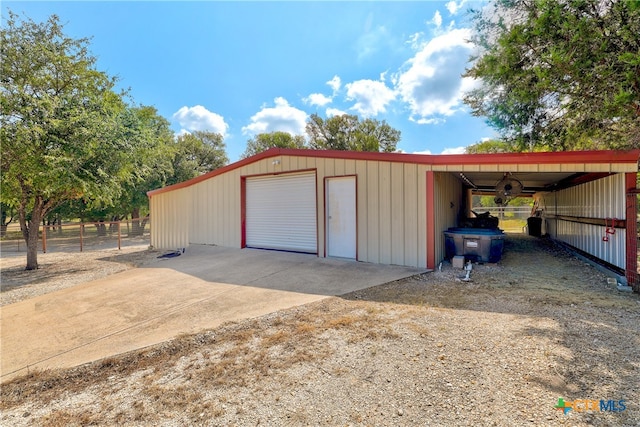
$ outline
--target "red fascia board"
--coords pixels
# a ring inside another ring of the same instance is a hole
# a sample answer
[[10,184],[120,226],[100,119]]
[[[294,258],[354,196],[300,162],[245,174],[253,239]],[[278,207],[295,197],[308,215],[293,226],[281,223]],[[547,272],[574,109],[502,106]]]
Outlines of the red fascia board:
[[467,154],[432,155],[397,153],[364,152],[329,150],[278,149],[271,149],[260,154],[273,152],[272,156],[282,155],[363,160],[383,161],[438,165],[495,164],[505,163],[528,164],[556,164],[579,163],[637,163],[640,158],[640,149],[624,151],[620,150],[585,151],[549,152],[517,153]]
[[396,153],[363,152],[332,150],[289,149],[272,148],[268,150],[215,170],[187,181],[147,192],[148,197],[158,194],[187,187],[216,176],[266,158],[281,156],[298,156],[324,158],[335,158],[355,160],[385,161],[392,162],[435,165],[476,165],[499,164],[566,164],[589,163],[637,163],[640,158],[640,149],[624,151],[620,150],[591,151],[544,152],[522,153],[468,154],[431,155]]

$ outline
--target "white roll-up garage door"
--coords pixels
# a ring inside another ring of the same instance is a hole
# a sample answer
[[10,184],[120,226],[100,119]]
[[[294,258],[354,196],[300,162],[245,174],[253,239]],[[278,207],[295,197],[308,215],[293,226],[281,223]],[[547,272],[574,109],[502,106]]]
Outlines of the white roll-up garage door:
[[289,174],[265,177],[247,178],[246,183],[246,243],[248,247],[285,250],[312,253],[317,253],[316,178],[313,172],[303,174]]

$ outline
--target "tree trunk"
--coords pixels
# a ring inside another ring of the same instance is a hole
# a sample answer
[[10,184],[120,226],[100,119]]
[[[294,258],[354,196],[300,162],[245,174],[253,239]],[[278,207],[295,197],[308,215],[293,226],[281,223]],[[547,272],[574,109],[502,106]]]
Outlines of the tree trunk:
[[147,214],[144,218],[141,225],[141,231],[140,235],[144,235],[144,231],[147,223],[149,219],[149,214]]
[[20,222],[21,230],[27,246],[27,262],[25,270],[34,270],[38,268],[37,258],[39,231],[39,225],[43,215],[43,204],[41,200],[37,199],[35,204],[31,213],[31,218],[27,222],[26,206],[20,206],[19,218]]
[[144,228],[141,228],[140,220],[139,219],[139,215],[140,213],[139,208],[134,208],[131,213],[132,219],[132,236],[139,236],[143,234]]
[[103,220],[100,220],[98,224],[97,222],[95,225],[97,230],[97,235],[100,237],[106,236],[107,234],[107,230],[106,225],[105,225]]
[[39,229],[38,225],[39,221],[36,222],[32,220],[30,223],[29,228],[28,235],[26,239],[27,249],[27,261],[26,270],[33,270],[38,269],[37,253],[38,251]]

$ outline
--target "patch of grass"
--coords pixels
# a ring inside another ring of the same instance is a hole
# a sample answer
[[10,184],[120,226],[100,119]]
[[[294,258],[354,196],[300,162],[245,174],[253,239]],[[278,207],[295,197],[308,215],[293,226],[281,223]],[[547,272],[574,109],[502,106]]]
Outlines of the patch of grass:
[[499,227],[503,230],[507,232],[522,233],[524,228],[527,224],[527,219],[519,219],[513,218],[511,219],[500,219],[499,223]]
[[184,411],[185,408],[192,408],[199,405],[202,400],[203,396],[199,391],[184,386],[170,387],[162,387],[157,385],[153,385],[146,389],[144,394],[153,401],[155,405],[169,410],[179,410]]
[[404,324],[407,328],[411,330],[417,334],[421,336],[429,336],[431,332],[429,328],[422,324],[420,324],[413,322],[409,322]]
[[271,347],[277,345],[282,344],[292,339],[291,333],[285,330],[278,330],[278,331],[262,339],[262,344],[268,347]]
[[45,427],[60,427],[77,426],[96,425],[98,421],[93,413],[89,412],[84,412],[76,413],[65,410],[57,410],[43,417],[39,420],[39,424]]
[[293,333],[296,337],[304,336],[308,336],[318,331],[318,327],[316,325],[308,323],[304,323],[296,325],[295,329]]
[[350,327],[355,323],[359,321],[359,318],[353,315],[344,315],[339,317],[325,319],[324,322],[323,327],[327,329],[340,328]]

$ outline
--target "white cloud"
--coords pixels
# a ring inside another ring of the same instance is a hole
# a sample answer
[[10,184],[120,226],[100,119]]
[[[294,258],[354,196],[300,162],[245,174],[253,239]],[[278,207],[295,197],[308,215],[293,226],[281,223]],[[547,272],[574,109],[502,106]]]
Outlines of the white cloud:
[[275,107],[269,107],[263,106],[261,110],[251,117],[251,123],[241,129],[244,134],[252,134],[267,133],[277,131],[288,132],[295,135],[304,135],[307,116],[307,113],[294,107],[290,106],[286,99],[280,97],[274,98]]
[[327,108],[325,113],[326,115],[326,117],[330,117],[344,115],[348,114],[347,112],[334,108]]
[[386,86],[384,82],[364,79],[349,83],[345,85],[347,92],[347,100],[357,101],[351,108],[351,109],[366,117],[375,115],[386,112],[386,107],[388,103],[395,99],[396,95],[394,91]]
[[412,49],[416,50],[419,49],[422,44],[422,41],[424,37],[424,33],[420,32],[416,32],[408,37],[408,39],[406,43],[410,45]]
[[443,150],[441,154],[464,154],[466,149],[466,147],[462,146],[459,147],[447,148]]
[[433,153],[429,150],[423,150],[421,151],[415,151],[411,154],[431,155]]
[[326,84],[330,86],[332,88],[334,95],[341,87],[341,80],[339,76],[335,75],[332,79],[326,82]]
[[444,123],[446,120],[443,118],[437,117],[439,118],[428,118],[430,119],[424,118],[420,118],[416,120],[416,119],[410,117],[409,120],[418,123],[418,124],[435,125]]
[[455,29],[438,36],[422,46],[418,52],[405,65],[405,69],[399,72],[395,77],[396,89],[402,100],[408,104],[416,121],[433,118],[432,116],[449,116],[455,113],[460,107],[464,93],[476,84],[472,79],[460,77],[465,70],[468,58],[474,46],[468,41],[472,35],[470,29]]
[[428,21],[433,24],[438,28],[442,25],[442,17],[439,11],[437,9],[431,21]]
[[185,132],[200,131],[211,131],[225,136],[229,127],[222,116],[212,112],[200,105],[191,107],[183,106],[171,117],[178,122],[183,129],[178,133],[184,134]]
[[458,2],[457,2],[453,0],[447,3],[446,6],[451,15],[455,15],[460,11],[462,7],[467,1],[468,0],[462,0]]
[[303,99],[305,103],[312,105],[323,106],[332,102],[332,98],[319,93],[315,93],[311,94],[307,97]]

